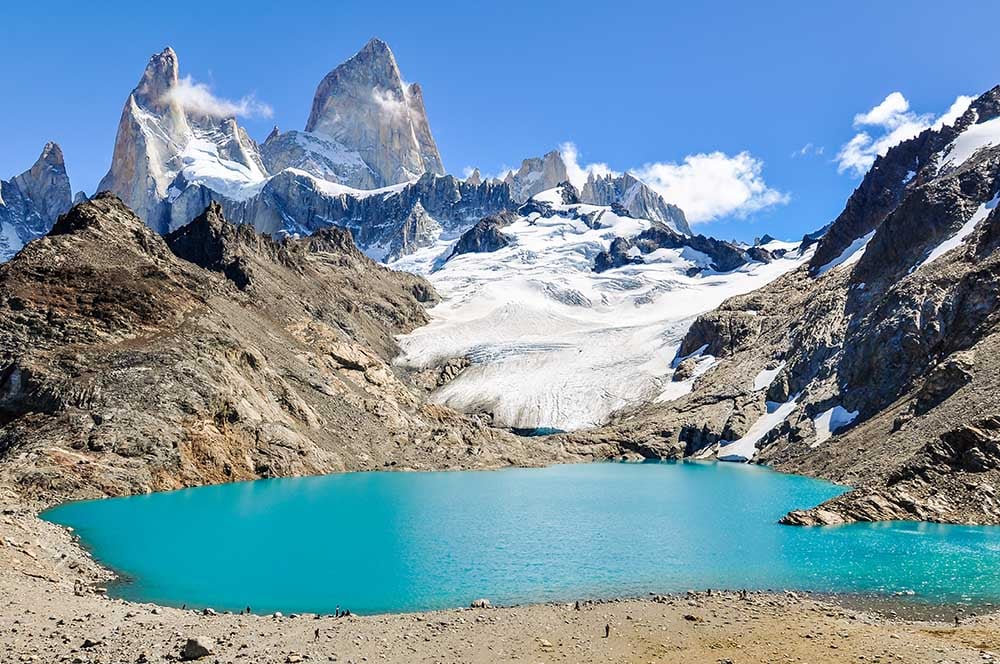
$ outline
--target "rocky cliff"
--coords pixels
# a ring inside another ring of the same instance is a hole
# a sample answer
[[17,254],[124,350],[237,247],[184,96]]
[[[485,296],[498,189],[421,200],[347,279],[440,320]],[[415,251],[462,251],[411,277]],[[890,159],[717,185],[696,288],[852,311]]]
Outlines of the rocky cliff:
[[404,82],[392,51],[384,41],[373,38],[354,56],[328,74],[318,85],[305,131],[333,138],[350,151],[356,151],[378,176],[377,187],[411,180],[425,173],[444,174],[444,168],[429,126],[419,85]]
[[70,207],[72,194],[62,151],[58,145],[50,142],[44,146],[41,154],[31,168],[7,181],[0,181],[0,262],[8,260],[28,242],[48,232],[60,214],[66,212]]
[[1000,342],[1000,217],[996,211],[1000,188],[1000,87],[979,97],[954,125],[930,130],[895,147],[878,160],[813,251],[809,264],[754,292],[729,300],[691,325],[678,356],[713,356],[714,364],[687,397],[623,417],[602,435],[651,456],[745,458],[850,484],[855,490],[819,508],[788,516],[789,523],[834,523],[856,520],[898,519],[998,523],[996,417],[1000,415],[1000,369],[995,360]]
[[115,196],[102,193],[62,216],[50,234],[28,245],[0,270],[0,482],[29,500],[124,494],[232,480],[389,467],[481,467],[574,458],[572,450],[536,439],[523,439],[491,428],[486,420],[428,404],[389,363],[396,350],[395,336],[425,322],[425,305],[436,297],[423,279],[383,268],[359,253],[346,231],[329,227],[309,237],[279,242],[223,220],[220,206],[213,205],[189,225],[164,237],[153,232]]

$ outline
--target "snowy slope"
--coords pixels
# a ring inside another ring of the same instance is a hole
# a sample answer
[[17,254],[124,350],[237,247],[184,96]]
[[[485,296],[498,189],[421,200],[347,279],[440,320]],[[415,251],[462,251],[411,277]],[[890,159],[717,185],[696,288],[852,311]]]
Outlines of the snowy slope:
[[[725,275],[706,270],[689,277],[689,270],[706,266],[705,256],[689,249],[660,249],[643,257],[647,262],[594,273],[594,259],[615,237],[635,235],[651,225],[649,221],[618,216],[609,209],[591,205],[553,205],[553,215],[530,214],[501,229],[514,240],[510,246],[491,253],[468,253],[450,259],[452,237],[390,264],[394,268],[425,274],[445,299],[431,311],[432,323],[402,338],[402,365],[425,368],[450,357],[467,356],[474,364],[434,394],[435,401],[463,410],[491,410],[498,425],[524,429],[548,427],[566,430],[601,424],[617,409],[658,398],[676,398],[691,388],[670,382],[677,347],[694,317],[717,306],[728,297],[757,288],[809,259],[795,251],[769,264],[752,263]],[[572,209],[578,213],[603,212],[598,230],[588,227],[583,220],[563,216]],[[549,190],[535,198],[553,203],[560,198]]]

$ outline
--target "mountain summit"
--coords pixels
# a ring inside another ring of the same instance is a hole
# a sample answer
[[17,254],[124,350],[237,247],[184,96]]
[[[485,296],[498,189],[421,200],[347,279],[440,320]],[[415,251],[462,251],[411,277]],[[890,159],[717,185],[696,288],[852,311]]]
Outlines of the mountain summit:
[[424,106],[422,92],[418,84],[408,84],[403,80],[394,55],[386,42],[373,38],[356,54],[324,77],[316,91],[306,131],[333,138],[349,150],[357,151],[368,165],[378,174],[381,186],[412,180],[426,172],[439,175],[445,172],[436,144],[431,133]]
[[28,242],[48,232],[59,216],[70,208],[72,195],[61,148],[57,143],[49,142],[44,147],[40,155],[31,168],[7,181],[0,181],[0,262],[8,260]]
[[98,190],[114,192],[152,228],[160,232],[167,232],[191,220],[206,204],[200,197],[189,206],[178,200],[190,184],[203,184],[224,195],[239,197],[251,187],[263,181],[266,176],[257,145],[232,117],[221,117],[216,109],[197,104],[184,94],[177,54],[168,46],[162,52],[151,57],[138,83],[127,99],[121,116],[110,169],[99,185]]

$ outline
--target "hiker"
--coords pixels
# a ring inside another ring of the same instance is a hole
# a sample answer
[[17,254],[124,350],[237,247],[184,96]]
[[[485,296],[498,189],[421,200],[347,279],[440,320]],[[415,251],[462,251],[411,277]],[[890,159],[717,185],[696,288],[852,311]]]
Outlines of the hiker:
[[606,624],[605,627],[605,633],[604,638],[609,638],[610,634],[610,624]]
[[335,615],[334,613],[335,618],[339,618],[341,617],[339,604],[335,608]]
[[320,629],[316,628],[314,632],[314,641],[318,643],[320,636]]
[[246,614],[249,615],[251,614],[251,609],[249,605],[248,605],[245,610]]

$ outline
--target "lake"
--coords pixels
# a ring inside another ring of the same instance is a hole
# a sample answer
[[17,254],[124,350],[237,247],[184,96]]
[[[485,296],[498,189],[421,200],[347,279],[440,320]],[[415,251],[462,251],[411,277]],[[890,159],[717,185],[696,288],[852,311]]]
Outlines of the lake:
[[687,463],[601,463],[471,472],[374,472],[236,483],[140,496],[71,503],[47,511],[41,517],[73,528],[97,559],[124,576],[108,592],[132,600],[232,610],[332,613],[336,605],[360,614],[461,607],[482,596],[503,604],[627,596],[710,588],[789,589],[844,593],[913,593],[916,601],[982,603],[1000,601],[1000,528],[906,523],[860,524],[820,528],[783,527],[776,522],[788,510],[809,507],[841,493],[844,488],[750,464]]

